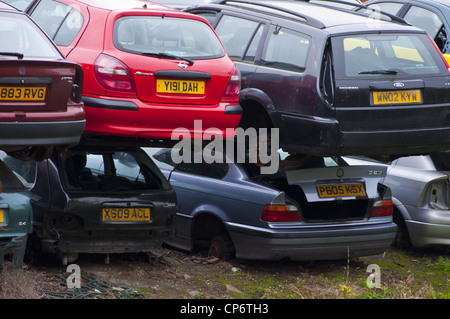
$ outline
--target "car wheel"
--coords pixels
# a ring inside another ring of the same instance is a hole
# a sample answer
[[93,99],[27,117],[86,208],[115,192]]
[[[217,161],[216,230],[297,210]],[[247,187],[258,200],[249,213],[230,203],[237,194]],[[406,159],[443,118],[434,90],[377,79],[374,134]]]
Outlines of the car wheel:
[[229,259],[233,257],[235,249],[232,241],[229,235],[222,234],[220,235],[214,236],[211,240],[209,249],[208,256],[212,257],[216,257],[220,259]]
[[403,218],[400,213],[401,212],[395,211],[394,212],[393,220],[397,225],[397,232],[396,236],[394,240],[394,247],[396,247],[402,249],[407,249],[412,247],[407,227],[405,222]]
[[67,265],[77,260],[79,256],[79,254],[75,252],[67,253],[60,251],[58,252],[58,257],[61,259],[62,263],[62,265]]

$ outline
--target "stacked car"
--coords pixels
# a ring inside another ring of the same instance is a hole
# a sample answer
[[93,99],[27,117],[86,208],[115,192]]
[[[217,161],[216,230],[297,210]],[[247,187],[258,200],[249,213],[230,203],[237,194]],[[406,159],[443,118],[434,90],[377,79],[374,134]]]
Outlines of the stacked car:
[[[58,254],[66,264],[80,253],[150,252],[164,243],[191,251],[205,245],[209,253],[220,257],[309,260],[338,259],[382,253],[393,243],[398,227],[393,221],[394,205],[385,164],[353,165],[343,156],[358,155],[389,161],[406,156],[444,151],[450,148],[450,68],[432,37],[393,14],[373,10],[357,2],[309,1],[215,1],[181,10],[143,0],[25,0],[7,0],[21,12],[8,7],[8,13],[34,20],[53,49],[39,58],[49,74],[42,74],[28,65],[27,50],[37,48],[25,42],[28,33],[11,26],[20,42],[15,49],[0,48],[0,63],[16,62],[16,66],[6,66],[0,85],[0,103],[5,106],[5,134],[0,134],[0,148],[6,150],[5,161],[34,199],[31,203],[34,223],[28,241],[35,253]],[[22,120],[34,131],[28,137],[9,128]],[[65,118],[52,117],[53,129],[43,123],[42,109]],[[49,69],[46,62],[56,55],[59,62]],[[35,115],[41,122],[32,123]]]

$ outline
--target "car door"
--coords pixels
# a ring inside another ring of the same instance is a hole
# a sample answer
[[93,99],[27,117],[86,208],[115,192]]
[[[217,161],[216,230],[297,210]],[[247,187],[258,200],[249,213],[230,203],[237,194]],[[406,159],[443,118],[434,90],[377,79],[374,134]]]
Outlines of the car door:
[[450,26],[442,11],[436,7],[427,5],[427,4],[419,2],[406,2],[384,1],[378,2],[370,2],[369,7],[376,10],[380,10],[400,17],[409,23],[426,31],[435,42],[449,63],[450,60],[450,52],[448,36],[450,33]]
[[216,32],[223,44],[229,56],[236,64],[241,74],[241,86],[242,90],[251,87],[252,79],[254,73],[257,67],[255,61],[259,58],[259,54],[263,45],[264,34],[267,33],[268,25],[268,21],[263,21],[254,17],[244,16],[237,13],[223,11],[219,12],[212,10],[197,10],[193,9],[188,11],[190,12],[199,15],[207,19],[214,28]]
[[448,61],[450,61],[450,53],[448,36],[450,36],[449,25],[444,15],[438,8],[429,6],[425,4],[414,2],[401,13],[404,20],[415,26],[425,30],[435,42]]

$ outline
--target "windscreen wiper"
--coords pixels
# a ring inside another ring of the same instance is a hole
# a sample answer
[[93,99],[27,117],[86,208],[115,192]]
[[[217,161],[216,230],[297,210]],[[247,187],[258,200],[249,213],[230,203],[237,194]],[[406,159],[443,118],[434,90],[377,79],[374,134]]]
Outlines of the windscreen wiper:
[[381,70],[363,71],[359,72],[358,74],[381,74],[390,75],[394,75],[398,73],[398,71],[393,69],[389,69],[387,70]]
[[13,52],[0,52],[0,55],[7,56],[14,56],[18,58],[19,59],[23,59],[24,55],[25,54]]
[[194,61],[190,59],[166,53],[152,53],[142,52],[144,53],[140,53],[145,56],[158,57],[173,59],[183,60],[188,62],[191,67],[194,63]]

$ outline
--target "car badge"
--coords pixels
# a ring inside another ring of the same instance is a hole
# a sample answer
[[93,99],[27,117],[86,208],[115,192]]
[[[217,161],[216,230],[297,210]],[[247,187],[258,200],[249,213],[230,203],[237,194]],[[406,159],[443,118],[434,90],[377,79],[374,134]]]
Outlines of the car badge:
[[342,178],[344,175],[344,169],[340,168],[339,167],[336,171],[336,175],[338,178]]
[[401,82],[396,82],[392,85],[397,88],[401,88],[404,87],[405,84]]
[[180,62],[178,65],[181,69],[185,69],[188,68],[188,64],[184,62]]

